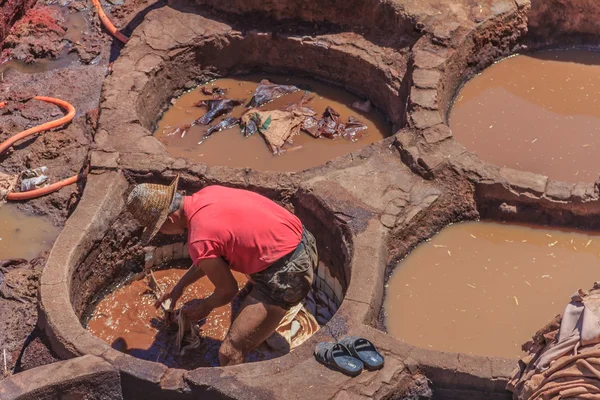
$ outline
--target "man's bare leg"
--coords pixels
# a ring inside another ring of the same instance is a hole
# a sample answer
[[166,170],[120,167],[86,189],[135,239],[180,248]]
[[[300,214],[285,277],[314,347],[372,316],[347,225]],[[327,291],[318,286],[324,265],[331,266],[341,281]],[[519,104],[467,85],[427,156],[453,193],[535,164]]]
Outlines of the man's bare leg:
[[231,327],[219,350],[219,361],[221,366],[232,365],[243,363],[249,352],[260,345],[264,341],[273,333],[287,312],[288,311],[278,306],[262,303],[250,296],[247,296],[242,303],[241,310],[233,322]]

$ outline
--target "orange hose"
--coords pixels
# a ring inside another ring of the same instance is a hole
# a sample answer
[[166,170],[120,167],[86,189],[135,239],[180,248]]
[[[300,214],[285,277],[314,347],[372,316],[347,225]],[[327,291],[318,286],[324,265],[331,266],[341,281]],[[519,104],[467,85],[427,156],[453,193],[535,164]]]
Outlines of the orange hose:
[[103,25],[108,31],[110,33],[119,40],[125,44],[130,40],[118,30],[108,18],[104,12],[100,3],[99,0],[92,0],[92,2],[96,8],[99,17]]
[[68,111],[67,115],[55,120],[39,125],[23,131],[0,144],[0,154],[4,153],[11,146],[18,141],[33,134],[51,129],[65,124],[69,122],[74,118],[76,111],[74,107],[69,103],[59,99],[49,97],[37,96],[34,99],[43,101],[55,104],[62,108],[66,109]]
[[44,187],[42,188],[29,191],[25,192],[12,192],[7,195],[7,200],[12,201],[19,201],[26,200],[43,196],[54,192],[66,186],[76,183],[80,179],[80,175],[74,175],[74,176]]
[[[67,111],[66,115],[60,118],[31,128],[21,132],[0,144],[0,154],[2,154],[16,142],[36,133],[49,130],[72,121],[76,114],[76,110],[70,103],[56,98],[40,96],[35,96],[34,99],[55,104]],[[7,195],[7,200],[15,201],[26,200],[39,197],[56,191],[64,187],[77,182],[83,176],[76,175],[42,188],[24,192],[14,192]],[[7,102],[0,102],[0,108],[3,108]]]

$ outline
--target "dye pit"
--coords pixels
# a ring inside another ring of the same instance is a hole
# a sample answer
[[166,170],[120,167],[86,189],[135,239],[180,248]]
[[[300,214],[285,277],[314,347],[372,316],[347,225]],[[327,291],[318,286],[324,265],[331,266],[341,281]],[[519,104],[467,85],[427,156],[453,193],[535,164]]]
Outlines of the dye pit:
[[554,179],[571,182],[594,182],[600,174],[600,159],[597,155],[600,143],[600,52],[572,49],[559,51],[542,51],[527,55],[514,56],[496,63],[465,84],[458,94],[451,112],[450,125],[457,140],[484,160],[499,166],[542,174]]
[[[159,362],[171,367],[181,367],[191,369],[202,366],[217,366],[219,345],[226,335],[231,324],[232,317],[238,310],[241,302],[239,297],[229,304],[214,310],[201,327],[200,333],[203,345],[199,351],[194,351],[183,356],[178,355],[176,342],[177,324],[165,327],[165,315],[162,309],[156,309],[154,305],[156,298],[149,286],[149,275],[141,279],[122,285],[102,299],[95,308],[89,320],[87,328],[96,336],[100,338],[117,350],[145,360]],[[205,298],[214,292],[214,286],[206,277],[187,287],[177,305],[177,309],[191,300]],[[173,265],[170,269],[155,271],[154,276],[163,290],[171,289],[186,272],[187,265],[181,263]],[[242,274],[232,271],[241,290],[248,279]]]
[[38,256],[42,253],[50,249],[58,236],[61,229],[53,225],[51,221],[43,217],[29,214],[19,210],[16,205],[10,204],[5,204],[0,207],[0,260],[15,259],[21,258],[29,260]]
[[[174,156],[182,157],[208,164],[260,170],[283,171],[298,171],[321,165],[334,158],[351,153],[382,139],[390,134],[391,127],[382,113],[374,108],[368,112],[359,111],[351,106],[354,102],[365,100],[339,88],[309,79],[302,78],[267,75],[255,75],[236,78],[219,79],[205,86],[216,86],[227,90],[225,97],[229,99],[245,99],[245,103],[250,100],[259,82],[263,79],[279,84],[297,86],[303,90],[280,97],[258,109],[265,110],[275,110],[300,101],[306,90],[315,97],[308,106],[316,111],[319,118],[328,105],[340,114],[340,121],[347,121],[348,117],[353,116],[368,126],[366,134],[356,142],[343,139],[332,140],[324,138],[315,138],[302,132],[293,138],[293,144],[284,146],[285,152],[280,155],[273,155],[259,133],[245,139],[238,127],[217,132],[198,145],[207,130],[205,125],[194,125],[183,138],[179,134],[169,135],[176,128],[190,123],[206,113],[205,109],[193,106],[198,101],[212,99],[211,95],[204,95],[199,87],[177,98],[159,122],[154,135],[165,144],[169,153]],[[215,124],[227,117],[240,117],[248,109],[242,105],[235,108],[231,114],[215,119]]]
[[450,226],[420,245],[399,264],[389,280],[384,307],[387,331],[395,337],[422,348],[486,356],[496,356],[516,359],[522,356],[521,347],[539,329],[563,311],[571,296],[577,289],[591,287],[598,278],[598,264],[600,256],[600,235],[566,230],[552,230],[529,226],[486,222],[467,222]]

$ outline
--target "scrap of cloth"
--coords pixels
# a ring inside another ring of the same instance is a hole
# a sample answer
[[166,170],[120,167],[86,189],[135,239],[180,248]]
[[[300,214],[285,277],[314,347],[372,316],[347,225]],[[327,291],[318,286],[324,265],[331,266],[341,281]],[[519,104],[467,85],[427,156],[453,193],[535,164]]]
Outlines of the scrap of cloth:
[[19,176],[20,175],[10,175],[0,172],[0,204],[5,203],[8,195],[13,192],[16,186]]
[[315,115],[313,110],[306,108],[297,108],[290,110],[276,110],[264,111],[257,109],[250,109],[241,117],[241,124],[246,127],[255,125],[264,138],[272,153],[276,155],[282,153],[282,148],[286,143],[291,145],[293,137],[299,134],[304,122],[307,117]]
[[303,343],[315,333],[319,328],[318,323],[313,315],[306,309],[301,302],[288,311],[273,334],[266,341],[267,346],[271,349],[282,354],[289,352]]
[[546,400],[583,399],[600,400],[600,283],[596,282],[588,295],[580,289],[573,295],[563,314],[536,334],[531,342],[524,345],[524,350],[528,350],[528,355],[519,361],[519,366],[514,372],[507,385],[507,389],[513,392],[513,398],[519,400]]

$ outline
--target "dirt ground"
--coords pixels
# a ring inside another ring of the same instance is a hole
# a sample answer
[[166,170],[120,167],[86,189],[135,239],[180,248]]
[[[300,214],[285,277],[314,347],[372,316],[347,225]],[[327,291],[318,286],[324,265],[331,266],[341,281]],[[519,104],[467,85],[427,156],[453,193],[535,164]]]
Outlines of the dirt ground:
[[[8,104],[0,113],[0,142],[26,129],[60,117],[64,114],[58,107],[33,99],[37,95],[56,97],[70,102],[78,110],[75,119],[64,127],[31,137],[18,143],[0,157],[0,172],[17,174],[28,168],[49,167],[50,182],[55,182],[85,171],[94,133],[103,81],[109,70],[109,63],[120,51],[121,45],[113,42],[112,38],[101,29],[97,16],[89,1],[77,0],[38,0],[36,4],[13,25],[2,45],[0,68],[0,98]],[[46,339],[34,329],[37,321],[37,293],[40,275],[48,256],[47,252],[32,261],[0,268],[0,358],[6,358],[8,372],[0,371],[0,377],[12,371],[17,372],[52,362],[56,360],[45,344]],[[50,195],[20,203],[19,208],[27,212],[48,217],[57,227],[62,227],[77,203],[85,183],[81,181],[76,185],[68,186]],[[107,13],[114,11],[116,16],[113,20],[117,26],[125,26],[131,16],[148,5],[149,0],[130,0],[121,5],[106,9]],[[68,23],[73,13],[85,19],[85,26],[75,28]]]

